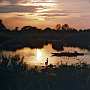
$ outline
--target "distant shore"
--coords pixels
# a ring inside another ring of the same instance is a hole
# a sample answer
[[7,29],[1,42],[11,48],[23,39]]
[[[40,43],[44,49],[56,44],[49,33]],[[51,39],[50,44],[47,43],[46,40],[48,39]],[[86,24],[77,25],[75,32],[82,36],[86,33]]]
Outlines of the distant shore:
[[63,47],[66,46],[78,47],[83,48],[90,50],[90,29],[80,30],[78,30],[74,28],[70,28],[68,24],[64,24],[62,27],[58,24],[56,29],[52,29],[48,27],[46,27],[46,28],[42,30],[43,29],[38,29],[37,27],[27,26],[22,26],[24,27],[20,29],[22,30],[18,30],[18,27],[17,27],[13,30],[8,30],[3,23],[1,19],[0,22],[0,50],[16,50],[18,48],[28,47],[33,48],[41,48],[46,44],[51,43],[53,48],[56,50],[63,50]]
[[44,31],[32,32],[29,30],[27,31],[23,31],[25,32],[19,31],[21,32],[15,31],[10,31],[0,32],[0,49],[5,50],[3,49],[10,50],[16,50],[18,48],[28,47],[33,48],[41,48],[46,44],[50,43],[54,46],[52,47],[55,48],[57,50],[61,49],[62,51],[62,47],[65,46],[77,47],[84,48],[90,50],[90,32],[62,32],[58,31],[50,32],[49,33]]

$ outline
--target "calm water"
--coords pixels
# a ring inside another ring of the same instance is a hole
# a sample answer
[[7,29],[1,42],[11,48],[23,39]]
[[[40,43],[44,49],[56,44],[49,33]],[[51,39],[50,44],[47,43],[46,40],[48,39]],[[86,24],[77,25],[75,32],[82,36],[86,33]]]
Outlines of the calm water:
[[28,66],[36,66],[34,65],[40,66],[44,66],[45,64],[46,59],[48,58],[49,62],[49,64],[58,65],[61,63],[62,60],[62,63],[66,63],[70,64],[80,62],[78,61],[82,60],[90,64],[90,53],[89,55],[90,52],[89,51],[85,49],[81,49],[77,47],[64,47],[64,50],[62,51],[58,51],[59,52],[63,52],[63,51],[66,52],[72,52],[77,51],[78,52],[85,53],[85,55],[83,56],[71,57],[67,57],[63,56],[65,57],[61,57],[51,56],[53,55],[50,53],[54,52],[58,52],[55,50],[53,49],[51,44],[47,44],[49,45],[45,45],[42,49],[31,49],[27,47],[25,47],[22,49],[18,49],[15,51],[6,51],[0,52],[0,54],[3,54],[8,56],[12,55],[11,56],[18,54],[20,57],[24,56],[24,62],[28,64]]

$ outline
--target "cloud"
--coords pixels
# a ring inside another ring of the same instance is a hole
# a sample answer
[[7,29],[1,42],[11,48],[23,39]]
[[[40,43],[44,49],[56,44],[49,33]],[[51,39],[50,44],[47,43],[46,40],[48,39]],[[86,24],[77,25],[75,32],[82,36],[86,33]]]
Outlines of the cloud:
[[54,10],[44,11],[40,12],[43,13],[80,13],[80,11],[76,10],[77,11],[73,10],[75,11],[71,10],[57,10],[59,9],[56,10],[52,9]]
[[[90,0],[0,0],[0,17],[6,18],[7,17],[13,17],[15,21],[16,20],[22,20],[23,18],[27,20],[29,19],[33,22],[34,20],[38,21],[38,19],[43,19],[41,20],[45,19],[46,22],[54,20],[53,21],[56,23],[60,23],[58,22],[66,23],[64,22],[72,24],[73,23],[77,23],[81,22],[79,23],[85,22],[85,23],[90,21]],[[23,20],[24,22],[25,24],[25,20]],[[34,23],[35,25],[35,22]]]
[[25,13],[29,12],[33,13],[34,12],[39,8],[44,8],[41,6],[26,6],[14,5],[7,5],[5,6],[0,6],[0,13],[4,13],[17,12],[21,12],[19,13],[25,12]]
[[12,4],[15,4],[19,2],[24,2],[28,0],[0,0],[0,4],[1,3],[6,1]]
[[67,14],[55,13],[50,14],[46,13],[48,14],[43,14],[39,16],[45,16],[49,17],[54,16],[68,16],[68,14]]

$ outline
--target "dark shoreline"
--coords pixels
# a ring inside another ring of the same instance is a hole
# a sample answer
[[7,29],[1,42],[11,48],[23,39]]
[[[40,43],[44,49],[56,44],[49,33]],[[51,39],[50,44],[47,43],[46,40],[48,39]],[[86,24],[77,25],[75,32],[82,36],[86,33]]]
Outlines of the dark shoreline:
[[33,32],[33,33],[29,31],[21,32],[10,31],[6,32],[0,32],[0,49],[3,50],[15,50],[19,48],[27,47],[34,48],[43,48],[43,46],[48,44],[51,43],[53,48],[57,50],[63,50],[63,46],[68,47],[77,47],[84,48],[90,50],[90,32],[74,32],[76,33],[68,32],[57,32],[57,31],[54,33],[51,32],[49,33],[43,31],[39,33],[40,32],[35,33],[37,32]]

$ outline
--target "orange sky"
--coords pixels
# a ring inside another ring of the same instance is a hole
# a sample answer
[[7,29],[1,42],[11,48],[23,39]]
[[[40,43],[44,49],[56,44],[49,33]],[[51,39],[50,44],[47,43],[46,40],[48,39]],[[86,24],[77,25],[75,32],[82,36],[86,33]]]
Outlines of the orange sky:
[[68,0],[70,1],[66,0],[0,0],[0,19],[3,19],[5,24],[7,24],[5,25],[9,27],[7,28],[12,28],[17,27],[15,26],[21,27],[25,25],[29,25],[38,26],[40,28],[44,28],[49,26],[55,28],[55,25],[59,23],[62,24],[68,23],[71,27],[74,27],[79,29],[82,28],[82,29],[85,28],[90,28],[90,4],[89,0]]

